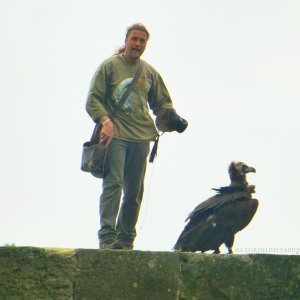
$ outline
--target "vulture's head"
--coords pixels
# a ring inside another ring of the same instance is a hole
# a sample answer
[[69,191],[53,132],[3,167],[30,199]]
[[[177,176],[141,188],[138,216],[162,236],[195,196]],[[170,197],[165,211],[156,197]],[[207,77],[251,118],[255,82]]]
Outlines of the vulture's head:
[[232,162],[229,167],[228,171],[230,178],[231,182],[230,186],[235,186],[248,185],[246,178],[246,174],[250,172],[256,172],[255,168],[249,166],[242,162]]

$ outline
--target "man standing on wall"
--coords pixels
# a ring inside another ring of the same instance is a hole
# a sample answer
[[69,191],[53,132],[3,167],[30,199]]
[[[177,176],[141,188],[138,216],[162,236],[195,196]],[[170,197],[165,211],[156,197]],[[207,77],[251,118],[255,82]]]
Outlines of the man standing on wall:
[[[108,148],[108,156],[107,161],[108,171],[103,180],[103,189],[100,198],[100,228],[98,235],[101,249],[118,249],[131,250],[136,236],[135,226],[137,222],[143,195],[144,185],[144,180],[150,141],[154,141],[158,135],[157,129],[149,113],[149,106],[156,117],[156,126],[163,131],[170,131],[184,132],[188,123],[177,115],[166,87],[159,73],[147,63],[140,58],[144,51],[149,37],[149,31],[141,24],[134,24],[127,29],[125,44],[117,53],[102,63],[95,74],[90,87],[86,107],[88,113],[94,121],[102,124],[99,141]],[[143,65],[142,73],[125,101],[112,118],[112,113],[132,80],[141,61]],[[120,203],[122,192],[123,196],[121,208]]]

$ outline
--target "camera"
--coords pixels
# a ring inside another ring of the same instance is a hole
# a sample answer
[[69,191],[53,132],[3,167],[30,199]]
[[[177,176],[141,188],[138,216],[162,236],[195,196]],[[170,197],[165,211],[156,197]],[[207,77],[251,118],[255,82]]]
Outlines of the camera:
[[156,121],[156,125],[159,130],[165,132],[170,132],[175,131],[179,133],[181,133],[185,131],[188,125],[188,122],[183,118],[179,116],[173,108],[168,108],[170,109],[164,109],[160,110],[157,116]]

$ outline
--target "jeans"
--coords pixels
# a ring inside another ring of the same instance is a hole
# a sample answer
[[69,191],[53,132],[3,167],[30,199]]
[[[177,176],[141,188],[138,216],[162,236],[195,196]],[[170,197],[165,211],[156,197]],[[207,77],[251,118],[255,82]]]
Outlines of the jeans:
[[[147,162],[147,157],[149,153],[149,142],[133,142],[122,140],[114,137],[109,147],[107,162],[108,166],[108,172],[103,179],[102,192],[100,199],[100,228],[98,235],[100,243],[109,243],[117,240],[123,243],[132,245],[136,235],[136,231],[135,226],[137,222],[143,195],[144,187],[144,180]],[[120,202],[123,190],[123,197],[120,209]]]

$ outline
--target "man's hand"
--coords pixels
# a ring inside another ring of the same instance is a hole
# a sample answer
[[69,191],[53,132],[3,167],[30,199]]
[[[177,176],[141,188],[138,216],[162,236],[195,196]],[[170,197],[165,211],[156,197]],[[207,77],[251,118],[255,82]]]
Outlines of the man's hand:
[[100,133],[100,143],[106,148],[111,143],[113,136],[113,122],[107,117],[109,116],[102,116],[101,119],[102,129]]

